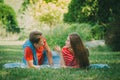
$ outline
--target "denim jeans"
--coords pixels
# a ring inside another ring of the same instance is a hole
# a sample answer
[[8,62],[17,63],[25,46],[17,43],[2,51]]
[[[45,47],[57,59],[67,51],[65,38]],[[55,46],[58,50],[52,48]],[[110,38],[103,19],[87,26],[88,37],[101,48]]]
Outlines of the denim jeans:
[[[55,51],[52,51],[52,54],[53,64],[60,64],[60,58],[59,54]],[[44,59],[43,64],[48,64],[48,60],[46,51],[44,49],[43,56],[44,54]]]

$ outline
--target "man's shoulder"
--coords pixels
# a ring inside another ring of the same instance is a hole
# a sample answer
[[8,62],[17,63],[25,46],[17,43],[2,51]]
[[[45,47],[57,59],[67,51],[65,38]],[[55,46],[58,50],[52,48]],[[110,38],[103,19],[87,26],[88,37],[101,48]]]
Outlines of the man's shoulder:
[[28,45],[27,47],[26,45],[25,50],[31,50],[31,49]]

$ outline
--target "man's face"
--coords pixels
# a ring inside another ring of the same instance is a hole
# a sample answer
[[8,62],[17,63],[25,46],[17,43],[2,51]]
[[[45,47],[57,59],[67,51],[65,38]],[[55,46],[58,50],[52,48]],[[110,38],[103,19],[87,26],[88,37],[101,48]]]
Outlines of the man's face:
[[39,42],[34,44],[34,45],[36,49],[39,48],[39,47],[44,45],[44,38],[41,34]]

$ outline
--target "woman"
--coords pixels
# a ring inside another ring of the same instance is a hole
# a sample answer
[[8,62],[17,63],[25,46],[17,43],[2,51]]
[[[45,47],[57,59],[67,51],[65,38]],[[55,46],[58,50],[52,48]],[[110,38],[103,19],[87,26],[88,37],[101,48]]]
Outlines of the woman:
[[87,68],[88,67],[90,63],[89,62],[89,58],[88,60],[89,53],[87,48],[84,47],[86,46],[84,46],[82,41],[80,37],[77,33],[73,33],[67,36],[69,37],[67,38],[65,46],[62,48],[62,51],[61,50],[61,48],[58,46],[55,47],[55,50],[60,54],[61,62],[60,60],[61,64],[61,67],[66,67],[81,68]]

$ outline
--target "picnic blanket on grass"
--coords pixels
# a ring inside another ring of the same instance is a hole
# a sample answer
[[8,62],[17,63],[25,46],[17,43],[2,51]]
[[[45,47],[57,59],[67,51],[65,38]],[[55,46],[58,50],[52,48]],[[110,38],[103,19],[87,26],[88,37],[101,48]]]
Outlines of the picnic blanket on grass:
[[[60,68],[60,58],[57,52],[56,51],[52,51],[52,55],[54,56],[52,56],[54,64],[53,66],[48,65],[48,61],[46,56],[45,59],[42,66],[41,64],[40,67],[41,68],[56,68],[54,69],[59,68]],[[19,62],[14,62],[12,63],[7,63],[2,66],[5,68],[28,68],[26,64]],[[106,68],[110,68],[111,67],[107,64],[90,64],[89,68],[94,69]]]
[[[27,67],[24,63],[16,62],[14,63],[7,63],[2,66],[5,68],[27,68]],[[105,68],[109,68],[111,67],[107,64],[91,64],[89,67],[89,68],[94,69],[100,69]],[[60,64],[55,64],[52,66],[45,64],[44,64],[39,67],[41,68],[56,68],[54,69],[59,68],[60,68]]]
[[[27,65],[23,64],[25,63],[16,62],[14,63],[7,63],[2,66],[5,68],[28,68]],[[40,64],[40,68],[60,68],[60,65],[59,64],[55,64],[52,66],[45,64],[41,65]]]

